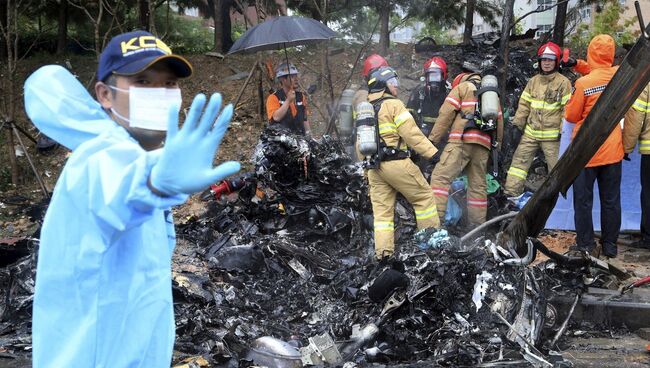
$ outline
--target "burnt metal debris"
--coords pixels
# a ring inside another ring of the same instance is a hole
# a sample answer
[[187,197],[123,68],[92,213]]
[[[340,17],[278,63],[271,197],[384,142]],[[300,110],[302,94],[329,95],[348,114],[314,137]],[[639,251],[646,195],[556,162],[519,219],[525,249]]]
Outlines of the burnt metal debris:
[[[529,240],[530,257],[519,258],[496,244],[495,239],[482,237],[465,245],[451,234],[444,247],[423,247],[422,239],[415,236],[415,221],[408,207],[400,205],[395,218],[400,224],[398,257],[378,264],[372,262],[371,214],[362,170],[349,159],[338,142],[327,137],[316,141],[269,129],[263,133],[254,156],[255,174],[236,198],[210,202],[209,215],[188,222],[178,230],[179,236],[196,245],[197,256],[209,264],[208,275],[195,281],[195,286],[175,285],[178,332],[177,350],[193,355],[202,355],[223,366],[244,366],[264,364],[281,367],[380,363],[390,365],[406,363],[424,366],[470,366],[496,364],[518,364],[534,366],[571,366],[548,342],[567,328],[564,300],[579,297],[588,285],[592,287],[615,286],[616,277],[589,259],[562,256],[534,267],[527,266],[534,258],[535,240]],[[555,307],[550,300],[562,300]]]
[[[174,268],[173,283],[177,329],[176,362],[200,355],[214,366],[234,367],[261,364],[279,367],[381,363],[386,365],[409,364],[413,366],[464,366],[514,364],[544,367],[571,365],[547,343],[566,329],[565,300],[581,295],[587,287],[618,286],[616,276],[590,259],[561,257],[533,267],[526,266],[535,256],[519,258],[496,244],[495,239],[482,237],[468,244],[449,234],[442,247],[428,247],[422,237],[440,235],[426,232],[415,235],[415,222],[412,211],[402,203],[397,206],[399,256],[389,261],[372,263],[372,217],[362,170],[344,152],[338,141],[327,137],[316,141],[270,129],[263,132],[254,157],[255,173],[243,176],[246,183],[239,193],[209,200],[206,215],[182,220],[177,227],[179,246]],[[35,265],[34,243],[27,238],[11,246],[14,258],[0,269],[0,282],[5,293],[1,302],[0,343],[10,354],[21,355],[29,351],[30,339],[29,324]]]

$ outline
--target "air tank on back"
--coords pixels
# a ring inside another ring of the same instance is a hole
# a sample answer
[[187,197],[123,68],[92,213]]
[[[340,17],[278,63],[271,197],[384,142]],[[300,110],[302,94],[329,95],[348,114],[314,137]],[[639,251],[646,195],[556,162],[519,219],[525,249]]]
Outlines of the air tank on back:
[[354,125],[352,110],[352,103],[355,91],[351,89],[345,89],[342,93],[339,105],[339,121],[338,130],[339,134],[343,137],[347,137],[351,135],[353,131]]
[[497,78],[493,75],[484,75],[481,80],[481,89],[487,89],[481,95],[481,116],[484,123],[491,121],[494,125],[496,123],[500,107],[499,97],[497,92],[498,86]]
[[358,104],[357,104],[355,109],[356,115],[355,123],[357,132],[357,142],[360,153],[365,157],[366,157],[376,154],[378,151],[377,135],[375,119],[375,114],[373,106],[368,102],[364,101]]

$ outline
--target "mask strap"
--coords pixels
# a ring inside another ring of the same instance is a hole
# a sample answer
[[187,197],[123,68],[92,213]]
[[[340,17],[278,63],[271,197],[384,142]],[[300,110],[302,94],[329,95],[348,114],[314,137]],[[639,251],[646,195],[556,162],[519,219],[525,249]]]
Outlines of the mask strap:
[[110,110],[113,114],[122,120],[130,124],[131,123],[130,120],[120,114],[114,109],[111,106]]
[[129,90],[116,87],[111,85],[107,85],[109,88],[117,91],[128,93],[129,91]]

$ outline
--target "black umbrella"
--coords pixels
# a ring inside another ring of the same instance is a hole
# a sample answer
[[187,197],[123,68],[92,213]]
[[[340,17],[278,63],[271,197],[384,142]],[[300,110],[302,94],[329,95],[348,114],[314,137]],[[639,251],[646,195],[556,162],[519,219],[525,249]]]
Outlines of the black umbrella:
[[302,45],[324,41],[339,35],[326,26],[322,23],[310,18],[291,16],[280,16],[272,18],[261,23],[250,29],[239,38],[230,49],[229,54],[240,52],[255,52],[265,50],[271,50],[284,48],[286,60],[288,65],[288,56],[286,48],[291,46]]

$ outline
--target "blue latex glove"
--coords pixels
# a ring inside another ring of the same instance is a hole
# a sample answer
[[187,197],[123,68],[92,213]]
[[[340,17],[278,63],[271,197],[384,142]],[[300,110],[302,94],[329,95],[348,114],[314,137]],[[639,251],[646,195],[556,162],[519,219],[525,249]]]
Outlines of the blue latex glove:
[[213,158],[226,131],[233,113],[233,108],[231,104],[227,105],[219,115],[219,111],[222,103],[221,94],[213,94],[203,112],[206,101],[205,95],[200,94],[195,97],[184,124],[179,132],[178,126],[179,106],[170,109],[168,132],[162,154],[157,164],[153,167],[150,177],[150,186],[156,191],[166,195],[172,195],[181,193],[190,194],[203,190],[212,183],[218,182],[240,170],[240,163],[232,161],[226,162],[216,167],[212,166]]

